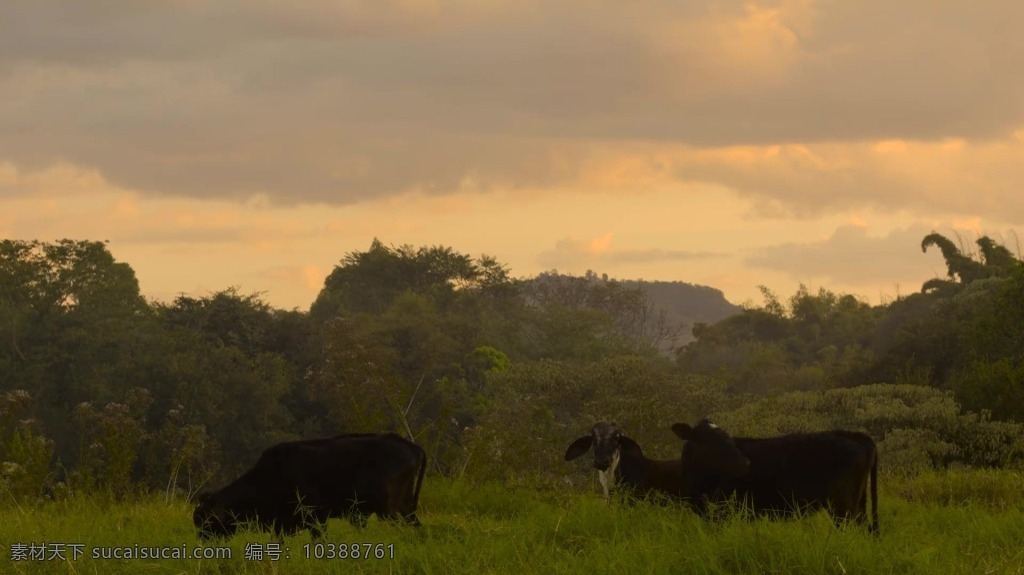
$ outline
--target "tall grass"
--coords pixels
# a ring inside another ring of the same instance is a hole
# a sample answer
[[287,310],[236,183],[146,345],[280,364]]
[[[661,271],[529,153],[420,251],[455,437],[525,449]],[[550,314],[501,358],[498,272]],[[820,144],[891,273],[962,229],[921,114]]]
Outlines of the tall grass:
[[[421,500],[421,529],[374,520],[363,531],[335,519],[329,525],[325,543],[359,542],[393,544],[394,559],[306,559],[301,546],[311,542],[308,532],[284,539],[288,559],[253,561],[244,559],[246,543],[268,544],[269,534],[244,532],[226,542],[234,554],[232,559],[107,560],[90,558],[92,548],[104,546],[189,546],[198,544],[191,522],[191,509],[185,502],[153,498],[131,503],[115,503],[92,497],[75,497],[30,508],[0,505],[0,573],[311,573],[496,573],[517,575],[559,573],[726,574],[749,573],[981,573],[1024,574],[1024,478],[1011,472],[969,472],[932,474],[884,485],[880,497],[881,536],[872,537],[858,524],[837,530],[825,513],[788,521],[730,519],[715,523],[704,522],[684,508],[643,503],[606,505],[595,490],[585,493],[509,489],[493,483],[479,485],[435,479],[425,482]],[[12,543],[82,543],[87,555],[74,561],[11,561]]]

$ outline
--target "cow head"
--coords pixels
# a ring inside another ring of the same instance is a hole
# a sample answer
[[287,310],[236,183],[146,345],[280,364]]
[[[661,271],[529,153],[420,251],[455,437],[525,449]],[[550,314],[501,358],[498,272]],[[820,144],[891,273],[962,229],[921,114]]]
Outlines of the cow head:
[[620,455],[620,444],[625,440],[631,442],[629,438],[623,435],[616,423],[598,422],[593,425],[589,435],[583,436],[572,442],[565,453],[565,461],[573,460],[581,456],[593,447],[594,454],[594,467],[600,471],[613,471],[618,463]]
[[681,455],[681,461],[685,472],[707,477],[730,479],[744,475],[749,471],[750,461],[737,447],[732,437],[723,430],[705,418],[693,427],[684,423],[677,423],[672,426],[672,431],[681,439],[685,440]]
[[605,498],[609,499],[612,486],[614,483],[622,452],[641,454],[639,446],[635,441],[623,434],[615,422],[598,422],[592,426],[590,434],[581,437],[572,442],[565,453],[565,460],[569,461],[580,457],[593,447],[594,454],[594,466],[599,472],[599,479],[601,483]]
[[219,499],[216,493],[205,493],[197,496],[195,500],[196,504],[193,514],[193,522],[197,530],[200,539],[207,540],[212,538],[227,537],[233,534],[237,528],[234,513],[225,506]]

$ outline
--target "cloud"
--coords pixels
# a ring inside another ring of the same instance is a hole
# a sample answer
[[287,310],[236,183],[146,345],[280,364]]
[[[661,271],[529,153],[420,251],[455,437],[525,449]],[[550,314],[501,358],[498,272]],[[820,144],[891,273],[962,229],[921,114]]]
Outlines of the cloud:
[[714,258],[723,255],[710,252],[679,250],[669,250],[657,248],[637,249],[616,248],[612,246],[612,233],[587,240],[582,240],[569,237],[558,240],[554,248],[539,255],[538,262],[548,268],[577,269],[581,267],[599,264],[607,265],[626,264],[644,264]]
[[[900,169],[898,161],[861,163],[878,140],[900,140],[916,147],[955,138],[964,142],[963,164],[999,204],[1020,177],[1021,144],[1011,134],[1024,125],[1024,38],[1010,24],[1024,18],[1021,2],[945,3],[940,9],[923,0],[828,3],[808,0],[627,3],[523,0],[418,2],[374,0],[228,0],[212,3],[177,0],[86,2],[40,0],[0,3],[0,160],[28,173],[68,164],[141,194],[242,200],[260,194],[276,204],[313,203],[345,204],[412,191],[437,195],[469,190],[562,188],[592,181],[597,157],[629,156],[632,144],[643,142],[677,158],[652,172],[660,179],[713,181],[796,211],[895,201],[927,208],[921,194],[938,179]],[[780,147],[766,174],[730,155],[746,149],[758,154]],[[645,185],[622,176],[607,182],[621,190]]]
[[308,219],[309,212],[271,212],[254,202],[240,209],[236,203],[221,201],[200,201],[171,198],[150,198],[110,183],[94,171],[86,171],[62,164],[36,172],[21,172],[9,164],[0,164],[0,230],[4,230],[3,237],[17,237],[49,241],[61,237],[81,237],[110,240],[121,246],[142,246],[159,247],[188,245],[202,249],[232,245],[245,245],[257,250],[288,250],[297,242],[318,237],[328,228],[326,223],[311,223]]
[[324,286],[324,279],[331,271],[312,264],[301,266],[280,266],[267,269],[256,274],[260,277],[274,280],[282,283],[294,285],[311,294],[316,294]]
[[1007,140],[969,143],[958,139],[927,142],[896,140],[854,144],[781,145],[680,152],[673,167],[680,177],[719,183],[759,202],[764,213],[774,211],[792,215],[805,216],[864,207],[912,210],[920,215],[943,217],[952,214],[980,214],[1016,225],[1024,224],[1024,197],[1017,191],[1024,176],[1024,134],[1024,129]]
[[[923,254],[920,247],[922,238],[935,231],[964,244],[967,251],[972,251],[974,239],[979,235],[977,230],[958,226],[933,226],[921,223],[904,228],[891,230],[881,235],[871,235],[866,225],[856,223],[838,227],[831,235],[818,241],[788,243],[755,249],[743,259],[747,265],[784,273],[795,279],[806,280],[813,279],[826,285],[861,286],[907,284],[916,287],[915,283],[929,277],[945,277],[946,271],[945,264],[940,252],[934,248]],[[1005,236],[989,232],[989,236],[1013,249],[1015,236],[1012,232]],[[977,225],[976,221],[965,223]]]
[[616,193],[676,188],[681,200],[685,202],[686,184],[716,185],[753,202],[753,216],[779,218],[811,218],[867,208],[885,212],[900,210],[927,219],[979,216],[1013,225],[1024,225],[1024,195],[1019,193],[1019,182],[1024,180],[1024,128],[1005,140],[972,143],[958,138],[925,143],[898,139],[856,143],[790,144],[699,149],[691,146],[648,143],[610,144],[585,156],[580,162],[578,185],[583,190]]

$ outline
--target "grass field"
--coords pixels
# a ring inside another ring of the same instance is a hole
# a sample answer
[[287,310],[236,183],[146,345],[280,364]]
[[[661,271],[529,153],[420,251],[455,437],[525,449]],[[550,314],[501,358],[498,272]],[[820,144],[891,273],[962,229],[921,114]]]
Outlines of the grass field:
[[[268,534],[242,532],[227,542],[234,556],[230,559],[93,559],[105,547],[166,546],[189,551],[197,542],[191,522],[191,508],[182,500],[168,504],[157,498],[131,503],[105,503],[99,498],[76,498],[29,508],[0,502],[0,573],[182,573],[197,574],[230,573],[498,573],[507,574],[592,573],[643,574],[676,573],[718,574],[757,573],[933,573],[1024,574],[1024,478],[1019,473],[974,471],[925,475],[911,480],[885,479],[880,494],[881,537],[874,538],[858,525],[836,530],[824,513],[789,521],[731,519],[716,523],[703,522],[684,508],[643,503],[634,506],[606,505],[596,493],[542,492],[526,489],[510,490],[495,484],[473,486],[428,478],[421,497],[421,529],[372,520],[364,531],[333,519],[323,544],[374,543],[385,558],[315,558],[318,548],[309,548],[309,559],[302,547],[311,543],[308,532],[284,540],[281,559],[246,560],[246,544],[265,545],[272,541]],[[11,560],[14,549],[43,542],[49,556],[57,543],[65,544],[65,559]],[[84,556],[71,560],[72,544],[80,544]]]

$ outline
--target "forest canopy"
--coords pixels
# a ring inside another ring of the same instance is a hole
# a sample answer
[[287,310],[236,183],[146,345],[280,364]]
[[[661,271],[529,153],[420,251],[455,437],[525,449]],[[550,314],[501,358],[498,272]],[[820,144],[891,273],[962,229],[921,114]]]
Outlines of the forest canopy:
[[443,246],[388,246],[378,240],[341,258],[308,311],[274,309],[257,294],[245,294],[232,287],[201,297],[182,295],[170,302],[147,302],[130,265],[117,261],[104,242],[0,240],[0,489],[13,500],[32,501],[78,490],[102,491],[116,497],[157,490],[192,494],[207,484],[219,484],[252,464],[264,448],[282,440],[350,432],[392,430],[414,439],[428,450],[431,473],[502,481],[561,482],[573,475],[557,454],[596,419],[615,419],[651,452],[679,453],[668,425],[710,415],[735,432],[761,435],[833,427],[867,430],[878,441],[887,473],[953,466],[1020,466],[1024,453],[1024,266],[1008,248],[987,237],[978,238],[974,251],[934,232],[922,239],[921,249],[940,249],[947,264],[948,276],[927,281],[918,292],[873,306],[852,295],[803,288],[785,300],[763,287],[764,303],[736,309],[715,290],[671,282],[619,281],[591,272],[579,277],[549,271],[532,278],[514,278],[506,266],[489,255],[474,257]]

